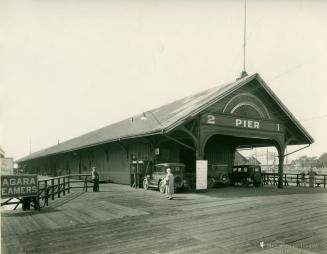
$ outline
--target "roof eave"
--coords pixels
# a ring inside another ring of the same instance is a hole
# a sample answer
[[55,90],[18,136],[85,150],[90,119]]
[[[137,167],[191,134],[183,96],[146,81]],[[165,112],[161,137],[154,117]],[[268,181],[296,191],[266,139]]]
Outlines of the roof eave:
[[33,158],[27,158],[29,157],[28,155],[26,159],[22,158],[17,160],[16,162],[20,163],[36,159],[40,158],[44,158],[50,156],[58,155],[76,151],[101,145],[110,143],[117,142],[124,140],[129,139],[139,138],[147,136],[159,135],[165,133],[165,129],[163,128],[157,128],[159,129],[152,130],[152,131],[140,134],[134,135],[123,136],[115,139],[103,141],[104,142],[99,142],[92,144],[84,146],[79,147],[75,149],[70,149],[59,152],[51,153],[39,156],[31,157]]
[[282,108],[285,113],[294,123],[300,131],[306,138],[308,142],[307,144],[311,144],[314,143],[314,139],[306,130],[301,124],[295,117],[287,108],[276,95],[269,87],[266,83],[260,76],[261,75],[257,74],[257,79],[258,81],[270,96],[272,96],[277,104]]

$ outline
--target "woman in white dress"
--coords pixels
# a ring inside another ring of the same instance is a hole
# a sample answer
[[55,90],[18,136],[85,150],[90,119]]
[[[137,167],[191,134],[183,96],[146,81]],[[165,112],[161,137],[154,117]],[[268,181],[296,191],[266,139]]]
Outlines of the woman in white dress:
[[170,200],[174,197],[172,197],[174,193],[174,177],[172,173],[171,174],[171,169],[169,168],[167,168],[167,174],[165,178],[166,186],[166,195],[169,200]]

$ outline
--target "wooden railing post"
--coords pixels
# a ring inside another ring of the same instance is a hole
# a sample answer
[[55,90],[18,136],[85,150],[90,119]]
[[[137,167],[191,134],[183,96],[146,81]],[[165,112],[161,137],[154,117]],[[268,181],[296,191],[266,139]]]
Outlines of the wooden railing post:
[[[47,205],[48,207],[49,205],[49,201],[50,195],[52,200],[54,200],[56,195],[59,199],[62,192],[62,196],[66,196],[66,190],[68,195],[69,194],[72,187],[73,188],[83,188],[83,192],[88,192],[88,178],[92,175],[85,174],[81,174],[77,175],[67,175],[59,177],[56,177],[45,180],[39,180],[38,183],[38,195],[36,196],[35,203],[35,207],[36,209],[40,209],[40,199],[44,198],[44,202],[43,206]],[[78,182],[78,186],[71,186],[71,184],[75,183],[75,181],[71,182],[71,177],[77,176],[84,177],[84,186],[82,187],[80,185],[81,181],[76,181],[77,184]],[[324,187],[326,184],[326,178],[324,178]],[[263,177],[267,177],[264,174]],[[55,180],[57,180],[57,183],[55,183]],[[57,193],[56,191],[57,188]]]
[[85,186],[85,191],[88,192],[88,185],[87,180],[87,176],[85,176],[85,184],[84,182]]
[[284,174],[284,186],[288,185],[287,184],[287,176],[288,175]]
[[324,175],[324,188],[326,188],[326,175]]
[[60,198],[60,190],[61,192],[60,188],[61,190],[60,185],[60,178],[58,178],[57,181],[57,188],[58,198]]
[[66,183],[65,179],[65,175],[63,178],[63,194],[65,197],[66,193],[66,186],[65,181]]
[[42,190],[40,193],[40,182],[37,182],[37,189],[38,187],[37,196],[35,198],[35,206],[34,208],[40,211],[40,195],[42,194]]
[[51,193],[52,191],[51,195],[52,193],[51,197],[52,195],[52,200],[54,200],[55,193],[54,188],[54,179],[51,179]]
[[45,190],[44,192],[45,194],[45,198],[44,196],[45,200],[45,203],[48,207],[48,191],[47,180],[44,181],[44,186]]
[[68,193],[70,193],[70,175],[68,175]]

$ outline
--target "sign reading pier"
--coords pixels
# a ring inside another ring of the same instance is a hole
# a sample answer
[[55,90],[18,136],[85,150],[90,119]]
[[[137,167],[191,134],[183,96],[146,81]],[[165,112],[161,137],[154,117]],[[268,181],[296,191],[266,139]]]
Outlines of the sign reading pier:
[[285,127],[281,123],[269,120],[257,119],[250,119],[242,117],[237,117],[228,115],[214,114],[208,113],[210,114],[203,114],[201,117],[201,123],[204,124],[224,127],[241,129],[245,129],[255,131],[264,131],[275,132],[279,133],[285,131]]
[[4,175],[2,176],[1,177],[1,198],[23,197],[33,196],[37,196],[38,194],[38,186],[37,175]]

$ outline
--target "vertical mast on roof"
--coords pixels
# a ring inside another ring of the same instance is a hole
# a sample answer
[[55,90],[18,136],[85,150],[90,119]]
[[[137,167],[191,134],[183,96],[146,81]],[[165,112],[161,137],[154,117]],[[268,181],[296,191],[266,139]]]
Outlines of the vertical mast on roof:
[[248,75],[246,71],[246,0],[244,0],[244,29],[243,46],[243,69],[241,75],[240,79],[241,78],[242,78]]
[[247,71],[246,70],[245,68],[246,60],[246,0],[245,0],[244,9],[244,36],[243,51],[244,51],[243,54],[243,72]]

